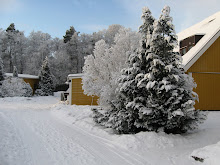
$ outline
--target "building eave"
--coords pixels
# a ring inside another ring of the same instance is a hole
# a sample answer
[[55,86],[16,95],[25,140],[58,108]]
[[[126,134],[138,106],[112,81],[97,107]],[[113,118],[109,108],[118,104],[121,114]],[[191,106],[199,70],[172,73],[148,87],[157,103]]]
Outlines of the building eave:
[[[200,49],[197,49],[197,51],[195,51],[193,55],[191,55],[192,57],[188,62],[184,64],[184,70],[186,71],[198,60],[211,45],[217,40],[220,35],[220,28],[216,31],[218,32],[213,33],[215,34],[211,36],[207,41],[207,43],[206,41],[202,47],[201,45]],[[187,52],[190,53],[190,52],[191,51]],[[196,46],[195,47],[196,49]]]
[[[18,74],[19,79],[20,78],[27,79],[37,79],[38,81],[39,77],[39,76],[32,75],[24,74]],[[13,77],[13,73],[5,73],[6,77]]]

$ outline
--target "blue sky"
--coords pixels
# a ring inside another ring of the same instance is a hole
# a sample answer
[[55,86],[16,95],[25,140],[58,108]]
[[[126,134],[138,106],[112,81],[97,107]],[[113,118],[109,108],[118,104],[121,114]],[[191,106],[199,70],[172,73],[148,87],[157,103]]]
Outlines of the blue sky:
[[142,7],[146,6],[150,8],[154,17],[158,18],[164,5],[169,5],[171,8],[171,15],[173,18],[173,22],[176,28],[176,32],[179,32],[192,25],[217,12],[220,11],[220,0],[0,0],[0,28],[6,29],[11,23],[15,23],[16,29],[24,31],[27,36],[31,31],[41,31],[49,34],[53,37],[57,37],[62,38],[66,31],[70,26],[74,26],[76,30],[82,33],[91,33],[107,27],[112,24],[120,24],[126,27],[132,28],[134,30],[138,30],[138,28],[142,23],[140,18],[142,10]]

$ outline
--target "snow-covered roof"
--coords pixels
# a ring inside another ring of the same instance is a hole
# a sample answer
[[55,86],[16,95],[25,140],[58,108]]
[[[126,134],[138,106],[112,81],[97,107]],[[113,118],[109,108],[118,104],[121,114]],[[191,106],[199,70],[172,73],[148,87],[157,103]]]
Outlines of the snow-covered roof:
[[204,35],[195,46],[190,49],[183,57],[183,63],[185,71],[187,71],[200,57],[215,41],[220,35],[220,12],[218,12],[213,15],[205,19],[199,23],[192,26],[177,34],[178,38],[179,42],[180,41],[191,36],[196,35],[202,34]]
[[[33,79],[39,79],[39,77],[34,75],[24,74],[18,74],[19,79],[20,78]],[[13,73],[6,73],[4,74],[8,77],[12,77],[13,75]]]
[[69,73],[68,78],[82,78],[84,74],[83,73],[79,73],[77,74],[70,74]]

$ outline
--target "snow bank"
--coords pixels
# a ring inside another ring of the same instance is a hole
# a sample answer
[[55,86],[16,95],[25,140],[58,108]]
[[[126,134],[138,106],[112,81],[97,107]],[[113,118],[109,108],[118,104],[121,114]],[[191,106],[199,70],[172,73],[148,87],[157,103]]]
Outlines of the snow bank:
[[73,124],[82,129],[85,130],[93,132],[95,132],[95,134],[108,134],[93,122],[92,113],[91,108],[94,106],[84,106],[72,105],[68,105],[64,102],[59,102],[58,104],[54,105],[51,112],[52,112],[52,114],[60,120],[67,122],[65,123]]
[[63,91],[57,91],[59,92],[54,92],[54,97],[61,98],[61,93],[63,93]]
[[[113,130],[104,128],[98,125],[93,121],[92,116],[91,106],[86,106],[66,105],[65,102],[60,102],[52,107],[51,114],[63,122],[65,122],[74,126],[75,126],[89,135],[97,137],[102,141],[104,140],[109,146],[117,146],[125,149],[150,160],[151,164],[161,164],[163,161],[163,165],[174,164],[182,165],[189,164],[193,164],[198,163],[192,159],[191,154],[195,149],[200,148],[218,142],[220,138],[220,120],[219,122],[220,112],[214,112],[210,113],[206,122],[200,126],[199,130],[182,135],[166,134],[163,132],[156,133],[154,132],[142,132],[135,134],[130,134],[118,135],[113,132]],[[218,162],[217,157],[214,158],[214,154],[218,150],[210,149],[205,151],[203,155],[208,155],[210,160],[213,161]],[[193,153],[197,153],[196,151]]]
[[216,144],[210,145],[193,151],[191,155],[195,160],[200,161],[205,163],[202,164],[207,165],[219,165],[220,163],[220,141]]
[[143,150],[156,148],[159,149],[163,149],[177,146],[178,143],[183,143],[187,140],[185,138],[180,136],[181,135],[170,135],[166,134],[163,132],[158,133],[152,132],[142,132],[132,135],[119,135],[114,137],[114,140],[117,144],[129,149],[139,150],[143,148],[145,149]]
[[163,132],[158,133],[152,132],[141,132],[137,134],[118,135],[114,133],[112,129],[107,129],[96,124],[93,120],[92,115],[91,106],[66,105],[65,102],[61,102],[58,104],[54,105],[51,112],[54,115],[59,119],[64,121],[70,124],[73,124],[78,127],[96,136],[100,136],[103,138],[110,140],[115,144],[120,146],[124,148],[131,149],[131,148],[135,150],[140,148],[149,149],[155,148],[162,149],[169,147],[174,147],[178,144],[182,144],[186,142],[186,138],[180,135],[166,134]]

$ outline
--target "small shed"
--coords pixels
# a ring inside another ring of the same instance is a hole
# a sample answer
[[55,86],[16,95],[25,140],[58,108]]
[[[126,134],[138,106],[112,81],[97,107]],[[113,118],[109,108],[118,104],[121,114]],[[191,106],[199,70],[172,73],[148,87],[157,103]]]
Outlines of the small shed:
[[74,105],[72,104],[79,105],[98,105],[97,103],[98,97],[96,96],[88,96],[83,93],[82,84],[82,80],[83,74],[70,74],[69,76],[68,74],[69,88],[69,93],[68,100],[70,105]]
[[[23,79],[27,84],[28,82],[33,90],[33,94],[34,93],[36,89],[39,82],[39,77],[34,75],[24,74],[18,74],[18,77]],[[6,77],[13,77],[13,73],[5,73]]]
[[180,46],[179,50],[183,57],[183,62],[184,68],[187,73],[193,77],[197,85],[195,91],[199,96],[199,102],[196,103],[195,108],[203,110],[220,110],[220,36],[220,12],[219,12],[209,17],[197,24],[177,34],[179,42],[180,42]]

